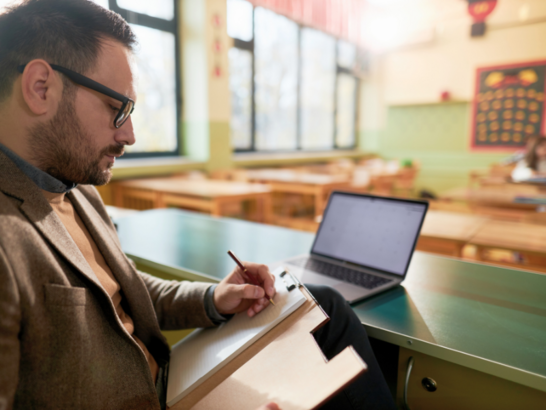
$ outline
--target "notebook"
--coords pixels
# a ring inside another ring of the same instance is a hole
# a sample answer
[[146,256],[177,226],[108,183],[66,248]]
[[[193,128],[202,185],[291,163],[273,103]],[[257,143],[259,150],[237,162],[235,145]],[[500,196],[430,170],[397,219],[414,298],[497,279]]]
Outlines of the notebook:
[[237,314],[229,321],[217,327],[196,330],[173,347],[171,355],[167,393],[167,403],[170,408],[236,357],[242,352],[293,312],[307,300],[304,294],[296,287],[289,291],[280,275],[283,271],[282,267],[272,272],[276,277],[275,285],[277,293],[274,298],[275,306],[270,305],[256,316],[249,318],[245,312]]

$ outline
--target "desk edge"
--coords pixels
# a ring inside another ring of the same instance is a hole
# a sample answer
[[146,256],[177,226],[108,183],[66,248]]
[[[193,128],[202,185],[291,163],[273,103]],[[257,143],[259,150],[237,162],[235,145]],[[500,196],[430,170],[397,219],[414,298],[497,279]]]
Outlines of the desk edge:
[[455,350],[445,346],[440,346],[418,339],[394,332],[375,327],[362,322],[369,336],[407,349],[412,350],[434,357],[456,364],[520,384],[535,389],[546,392],[546,376],[530,372],[480,357]]

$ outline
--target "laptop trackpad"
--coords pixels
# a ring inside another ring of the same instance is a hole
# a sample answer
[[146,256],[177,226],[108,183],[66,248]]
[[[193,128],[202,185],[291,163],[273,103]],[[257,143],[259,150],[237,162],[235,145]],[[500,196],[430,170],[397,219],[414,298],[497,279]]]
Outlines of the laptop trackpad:
[[332,286],[342,294],[347,301],[353,301],[362,297],[370,292],[369,290],[362,287],[350,284],[351,283],[342,282]]
[[296,274],[300,280],[304,284],[310,284],[327,285],[333,287],[342,282],[338,280],[325,275],[322,275],[311,271],[305,270],[300,270]]
[[302,283],[307,284],[327,285],[339,291],[347,301],[353,301],[361,298],[371,292],[364,288],[320,274],[305,270],[302,270],[296,274]]

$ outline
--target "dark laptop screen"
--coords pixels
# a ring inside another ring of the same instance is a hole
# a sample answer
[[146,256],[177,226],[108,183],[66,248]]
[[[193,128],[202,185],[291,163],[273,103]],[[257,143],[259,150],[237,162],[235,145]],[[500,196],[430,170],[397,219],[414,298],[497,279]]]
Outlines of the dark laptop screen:
[[370,196],[339,193],[332,194],[321,225],[312,248],[312,253],[317,254],[400,275],[404,275],[412,255],[414,248],[428,205],[421,202],[382,198]]

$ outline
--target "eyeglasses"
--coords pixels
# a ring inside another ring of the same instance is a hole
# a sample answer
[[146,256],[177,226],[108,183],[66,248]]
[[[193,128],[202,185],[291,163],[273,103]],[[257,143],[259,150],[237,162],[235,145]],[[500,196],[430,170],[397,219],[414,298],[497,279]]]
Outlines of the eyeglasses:
[[[54,64],[50,64],[51,68],[67,76],[72,81],[77,84],[98,92],[121,102],[122,102],[122,105],[114,120],[114,124],[115,128],[120,128],[127,120],[134,110],[135,102],[131,99],[97,82],[76,72]],[[23,71],[27,64],[16,67],[21,74]]]

